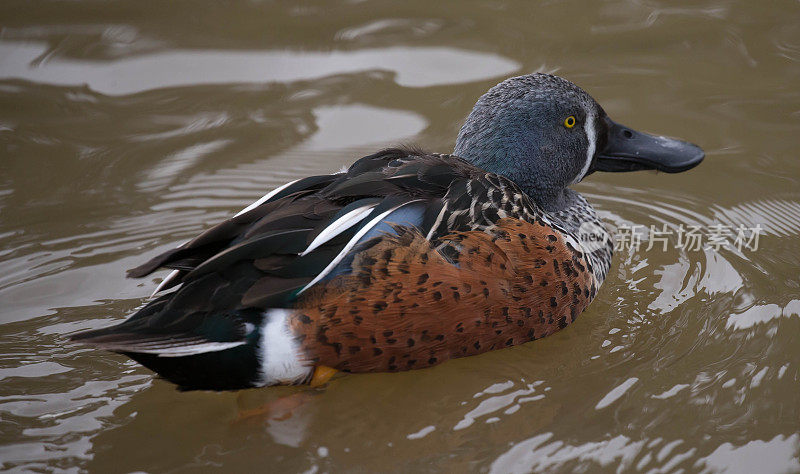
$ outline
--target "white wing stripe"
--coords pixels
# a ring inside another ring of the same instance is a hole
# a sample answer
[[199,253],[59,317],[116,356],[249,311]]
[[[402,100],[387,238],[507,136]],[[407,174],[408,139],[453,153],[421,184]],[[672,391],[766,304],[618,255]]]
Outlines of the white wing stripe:
[[344,257],[356,244],[362,236],[366,234],[369,230],[382,221],[387,215],[408,204],[419,201],[421,200],[413,200],[401,204],[381,213],[370,221],[355,234],[342,250],[326,267],[323,271],[319,274],[308,284],[301,289],[297,294],[298,296],[325,277]]
[[180,275],[180,270],[174,270],[168,274],[159,284],[150,296],[151,298],[161,291],[164,287]]
[[446,202],[443,206],[434,223],[427,235],[425,240],[430,240],[437,229],[440,225],[444,217],[444,215],[447,210],[447,206]]
[[233,216],[236,217],[249,211],[257,207],[265,202],[289,186],[300,180],[298,179],[285,184],[271,191],[256,201],[246,207]]
[[347,213],[336,220],[324,229],[309,245],[303,252],[298,255],[304,256],[317,248],[321,245],[337,236],[341,233],[359,222],[367,216],[378,203],[375,203],[357,208]]
[[[161,291],[166,285],[176,278],[177,278],[180,273],[180,270],[174,270],[165,277],[150,296],[150,298],[154,297],[157,293]],[[191,241],[189,239],[181,244],[175,247],[179,248]]]
[[[282,185],[268,193],[256,201],[246,207],[233,216],[236,217],[251,210],[265,202],[289,186],[300,180],[298,179]],[[179,276],[181,270],[174,270],[161,282],[150,296],[151,298],[161,291],[165,286]]]
[[204,353],[220,351],[245,344],[245,341],[238,341],[236,342],[210,342],[185,346],[179,346],[164,348],[149,349],[145,348],[134,350],[138,353],[144,353],[155,354],[161,357],[180,357]]

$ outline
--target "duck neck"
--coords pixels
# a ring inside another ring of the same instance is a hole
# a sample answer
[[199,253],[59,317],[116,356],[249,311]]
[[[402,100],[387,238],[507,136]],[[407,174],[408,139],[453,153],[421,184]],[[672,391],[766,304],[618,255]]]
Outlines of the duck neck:
[[531,194],[529,190],[524,190],[556,223],[569,232],[573,233],[577,233],[581,225],[586,222],[595,222],[598,220],[594,210],[584,197],[577,192],[568,188],[563,188],[559,193],[549,196],[544,200],[539,197]]
[[[529,178],[507,170],[502,170],[497,174],[502,174],[513,181],[543,210],[548,214],[556,217],[557,223],[562,224],[569,230],[576,230],[574,223],[569,224],[560,220],[566,220],[571,215],[584,215],[589,211],[594,214],[590,205],[578,192],[566,187],[556,186],[548,182],[543,184]],[[490,172],[498,172],[489,169]]]
[[[516,183],[537,205],[548,213],[564,211],[577,204],[585,203],[578,193],[566,187],[546,170],[537,170],[529,171],[530,163],[535,162],[535,158],[521,153],[508,153],[501,158],[497,158],[488,153],[473,154],[469,153],[459,155],[486,171],[502,175]],[[488,160],[486,156],[492,157]]]
[[565,211],[579,203],[579,199],[580,195],[576,192],[568,188],[565,188],[552,191],[544,190],[529,186],[521,186],[528,196],[533,200],[544,210],[549,213]]
[[551,210],[544,208],[552,222],[559,226],[578,240],[582,247],[590,264],[598,285],[601,284],[608,272],[613,254],[613,236],[599,218],[594,209],[582,195],[575,191],[567,188],[559,199],[557,206]]

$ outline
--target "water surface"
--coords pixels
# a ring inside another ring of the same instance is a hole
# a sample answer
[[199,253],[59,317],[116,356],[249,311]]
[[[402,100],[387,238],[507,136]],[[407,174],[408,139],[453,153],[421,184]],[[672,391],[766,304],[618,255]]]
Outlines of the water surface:
[[[800,159],[800,4],[793,2],[611,0],[607,2],[311,2],[283,5],[266,2],[9,2],[0,5],[0,331],[0,467],[13,470],[172,471],[472,471],[497,473],[538,471],[753,472],[800,472]],[[646,231],[639,249],[621,249],[596,300],[574,325],[544,340],[419,371],[341,377],[322,390],[277,388],[226,393],[180,392],[123,357],[68,343],[69,333],[119,322],[144,302],[163,274],[141,281],[125,280],[123,271],[190,238],[286,181],[310,174],[333,171],[382,146],[413,142],[433,151],[450,152],[461,123],[480,93],[506,76],[539,70],[559,73],[590,91],[614,119],[634,127],[689,139],[708,150],[704,164],[680,176],[651,173],[593,175],[577,187],[617,229],[728,226],[763,227],[757,250],[725,247],[678,248],[674,233],[664,244]]]

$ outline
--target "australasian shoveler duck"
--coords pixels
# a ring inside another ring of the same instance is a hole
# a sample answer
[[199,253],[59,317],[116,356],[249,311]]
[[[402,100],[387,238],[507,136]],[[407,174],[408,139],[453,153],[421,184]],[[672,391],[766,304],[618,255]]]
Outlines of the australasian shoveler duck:
[[594,298],[609,269],[612,253],[611,237],[586,199],[568,187],[595,171],[630,171],[648,168],[677,173],[694,167],[705,157],[701,149],[690,143],[635,131],[612,121],[589,94],[565,79],[544,73],[508,78],[480,97],[459,133],[454,154],[431,154],[411,149],[388,149],[359,159],[345,172],[305,178],[283,185],[196,238],[129,271],[130,277],[143,277],[162,267],[174,270],[155,291],[174,290],[157,297],[120,325],[73,335],[73,340],[122,353],[185,389],[229,389],[325,381],[336,370],[348,372],[399,371],[429,367],[451,359],[516,345],[546,336],[572,323]]

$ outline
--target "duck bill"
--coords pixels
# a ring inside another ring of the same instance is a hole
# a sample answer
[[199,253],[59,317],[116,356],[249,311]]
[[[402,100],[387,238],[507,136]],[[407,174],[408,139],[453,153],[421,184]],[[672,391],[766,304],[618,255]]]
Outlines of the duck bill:
[[698,165],[704,158],[704,151],[696,145],[683,141],[662,136],[657,136],[637,131],[617,123],[606,117],[607,135],[607,140],[604,147],[595,156],[590,171],[620,172],[653,169],[669,173],[679,173],[690,169]]

